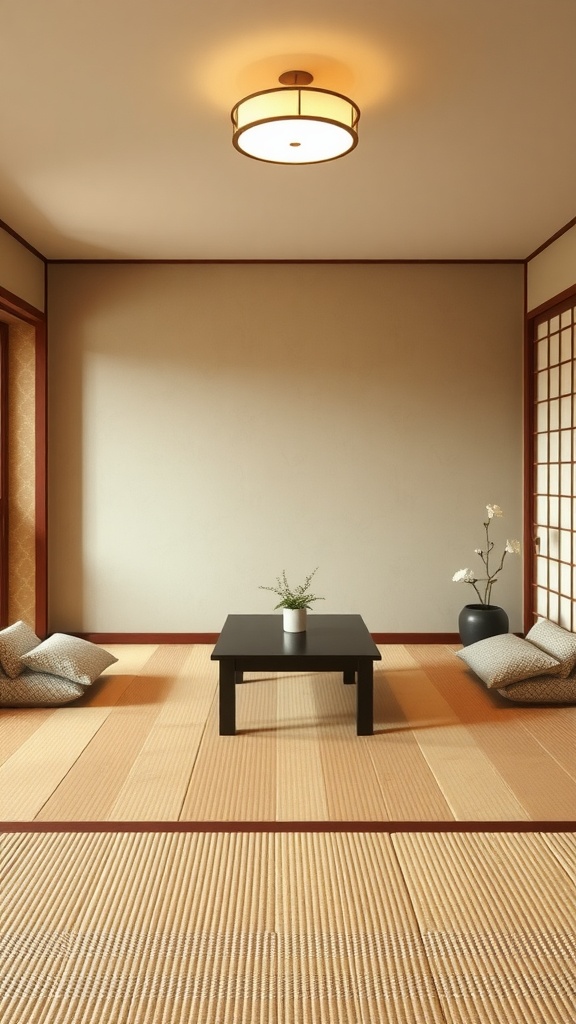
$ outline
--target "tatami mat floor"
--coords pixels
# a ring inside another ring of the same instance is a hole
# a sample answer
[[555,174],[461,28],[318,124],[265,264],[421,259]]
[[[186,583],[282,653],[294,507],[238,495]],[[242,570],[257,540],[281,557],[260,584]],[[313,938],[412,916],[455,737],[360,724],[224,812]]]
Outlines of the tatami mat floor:
[[470,675],[449,646],[381,646],[382,662],[377,664],[374,690],[375,734],[366,738],[355,736],[355,687],[342,685],[339,674],[252,675],[237,690],[237,736],[218,736],[216,663],[210,661],[211,646],[110,646],[119,659],[79,702],[61,709],[0,710],[0,820],[50,822],[75,821],[286,822],[568,822],[576,820],[576,707],[515,706],[487,689]]
[[238,689],[238,736],[220,738],[217,727],[217,671],[207,647],[129,645],[111,648],[120,659],[79,703],[66,708],[0,712],[0,948],[0,1019],[3,1024],[399,1024],[569,1024],[576,1019],[576,839],[569,826],[576,818],[576,708],[517,707],[489,693],[465,671],[449,646],[384,646],[375,677],[375,735],[355,736],[354,691],[334,675],[254,676]]
[[576,839],[569,834],[265,834],[61,833],[13,833],[0,838],[3,883],[0,910],[0,1016],[4,1024],[235,1024],[274,1022],[287,1024],[487,1024],[567,1024],[576,1019]]

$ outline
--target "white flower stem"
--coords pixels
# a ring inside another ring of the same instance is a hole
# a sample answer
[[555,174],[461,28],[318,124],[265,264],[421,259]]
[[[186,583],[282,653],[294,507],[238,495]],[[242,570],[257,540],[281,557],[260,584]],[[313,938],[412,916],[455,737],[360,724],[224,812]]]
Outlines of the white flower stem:
[[[483,523],[486,539],[486,551],[476,548],[475,553],[480,557],[486,572],[486,576],[480,579],[475,577],[473,570],[461,570],[454,575],[453,580],[457,582],[463,581],[472,585],[482,605],[490,605],[493,587],[500,572],[502,571],[507,553],[520,553],[520,543],[515,540],[507,540],[500,562],[495,571],[490,572],[490,557],[495,545],[490,539],[489,532],[491,521],[494,516],[501,518],[503,514],[499,506],[486,506],[489,514],[488,521]],[[482,596],[482,584],[484,584]]]

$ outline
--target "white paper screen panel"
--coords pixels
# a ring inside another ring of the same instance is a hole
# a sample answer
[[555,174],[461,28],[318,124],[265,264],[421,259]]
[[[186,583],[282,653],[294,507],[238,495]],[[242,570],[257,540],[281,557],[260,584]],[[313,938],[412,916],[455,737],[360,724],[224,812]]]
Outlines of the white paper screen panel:
[[553,311],[539,317],[534,321],[533,354],[534,384],[532,450],[534,489],[532,507],[532,532],[535,539],[532,611],[534,617],[544,616],[576,632],[576,468],[574,464],[576,452],[576,299],[572,298]]

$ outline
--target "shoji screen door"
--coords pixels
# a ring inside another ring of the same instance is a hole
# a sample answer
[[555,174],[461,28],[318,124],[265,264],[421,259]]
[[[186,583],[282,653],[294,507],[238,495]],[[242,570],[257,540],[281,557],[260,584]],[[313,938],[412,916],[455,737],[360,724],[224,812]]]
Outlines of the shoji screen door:
[[532,564],[528,566],[526,617],[525,628],[529,627],[538,617],[546,617],[570,630],[576,631],[576,474],[574,462],[576,453],[576,295],[533,319],[529,351],[531,370],[529,419],[531,419],[529,465],[531,481],[531,530]]

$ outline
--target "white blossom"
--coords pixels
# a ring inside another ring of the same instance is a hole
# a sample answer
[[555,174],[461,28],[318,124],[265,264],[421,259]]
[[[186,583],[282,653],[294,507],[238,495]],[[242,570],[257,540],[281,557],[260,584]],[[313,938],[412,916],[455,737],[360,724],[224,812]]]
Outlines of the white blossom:
[[477,581],[472,570],[468,568],[466,568],[456,572],[452,578],[453,582],[463,582],[472,583]]
[[514,539],[509,541],[507,538],[505,549],[507,553],[512,553],[519,554],[521,549],[520,541]]
[[508,538],[499,561],[494,549],[495,545],[490,536],[490,529],[493,518],[500,518],[504,515],[501,506],[494,504],[486,504],[488,518],[483,523],[486,540],[485,548],[475,548],[474,553],[481,558],[483,565],[480,577],[476,576],[473,570],[468,568],[462,569],[455,573],[452,578],[454,582],[464,582],[472,585],[482,605],[490,605],[492,590],[504,566],[506,553],[519,554],[521,550],[520,541]]
[[486,507],[488,514],[489,519],[492,519],[494,517],[503,517],[503,511],[499,505],[490,505],[489,503]]

